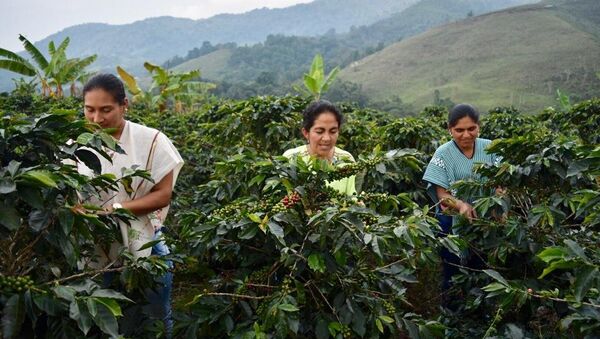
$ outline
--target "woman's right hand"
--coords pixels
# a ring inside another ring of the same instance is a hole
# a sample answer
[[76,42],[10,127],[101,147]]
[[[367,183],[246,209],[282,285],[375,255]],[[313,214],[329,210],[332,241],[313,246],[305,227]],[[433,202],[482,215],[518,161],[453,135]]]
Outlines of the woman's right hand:
[[456,207],[459,213],[460,214],[466,217],[469,221],[471,223],[473,219],[477,218],[477,214],[474,208],[468,203],[462,201],[458,201]]

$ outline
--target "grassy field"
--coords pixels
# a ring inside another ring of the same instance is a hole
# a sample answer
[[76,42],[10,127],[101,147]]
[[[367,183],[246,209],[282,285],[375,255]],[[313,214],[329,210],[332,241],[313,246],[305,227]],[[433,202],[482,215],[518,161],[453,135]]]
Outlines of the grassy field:
[[[471,18],[434,29],[425,33],[392,45],[382,51],[352,64],[339,74],[342,79],[362,84],[368,95],[377,100],[382,100],[398,94],[404,102],[412,103],[418,107],[432,102],[435,89],[441,92],[441,97],[449,97],[456,102],[471,102],[483,109],[501,105],[513,105],[526,110],[536,110],[555,103],[556,90],[583,96],[600,95],[600,79],[595,75],[600,69],[600,43],[596,36],[572,24],[573,20],[565,20],[565,11],[561,6],[544,4],[520,7]],[[568,12],[571,19],[583,12],[590,15],[579,6],[577,11]],[[580,2],[595,5],[595,1],[585,0]],[[594,21],[586,20],[588,25]]]
[[196,69],[200,69],[202,78],[214,80],[222,80],[224,70],[226,69],[227,63],[231,55],[232,51],[228,49],[222,49],[188,61],[173,68],[174,71],[179,72],[184,72]]
[[558,9],[557,15],[577,27],[595,36],[600,42],[600,1],[594,0],[581,0],[577,1],[563,0],[546,0],[550,4],[555,5]]

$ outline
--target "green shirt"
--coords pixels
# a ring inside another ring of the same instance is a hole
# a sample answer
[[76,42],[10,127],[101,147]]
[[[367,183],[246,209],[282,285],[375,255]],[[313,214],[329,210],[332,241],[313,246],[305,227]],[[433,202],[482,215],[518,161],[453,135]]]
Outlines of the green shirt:
[[[327,186],[331,187],[341,193],[343,193],[349,196],[356,194],[355,175],[348,177],[344,178],[331,182],[327,182]],[[290,149],[284,152],[283,156],[291,159],[292,157],[302,156],[304,160],[308,160],[310,156],[307,145],[303,145],[292,149]],[[355,162],[354,157],[348,152],[339,148],[335,147],[332,162],[334,165],[339,164],[341,160],[345,160]]]

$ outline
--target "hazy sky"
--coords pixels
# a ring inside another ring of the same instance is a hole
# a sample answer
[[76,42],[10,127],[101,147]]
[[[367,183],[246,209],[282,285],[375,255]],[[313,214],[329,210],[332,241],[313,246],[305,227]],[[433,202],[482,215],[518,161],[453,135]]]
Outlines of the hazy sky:
[[286,7],[294,4],[311,2],[313,0],[99,0],[0,0],[0,22],[2,26],[0,33],[0,47],[15,51],[23,50],[18,37],[19,32],[32,41],[38,41],[51,34],[73,25],[94,22],[114,24],[124,24],[150,17],[165,16],[185,17],[194,19],[205,18],[222,13],[241,13],[257,8],[267,7],[272,8]]

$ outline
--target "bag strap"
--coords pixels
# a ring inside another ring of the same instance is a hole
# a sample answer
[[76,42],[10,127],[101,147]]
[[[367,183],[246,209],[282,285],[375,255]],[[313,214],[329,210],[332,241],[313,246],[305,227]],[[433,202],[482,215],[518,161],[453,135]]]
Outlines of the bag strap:
[[[145,168],[144,169],[149,172],[151,171],[152,167],[152,162],[154,155],[156,146],[156,142],[157,138],[161,131],[157,131],[153,138],[151,146],[149,152]],[[142,179],[135,190],[134,197],[133,195],[132,200],[134,200],[136,196],[139,189],[143,183],[144,179]]]

